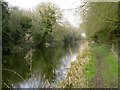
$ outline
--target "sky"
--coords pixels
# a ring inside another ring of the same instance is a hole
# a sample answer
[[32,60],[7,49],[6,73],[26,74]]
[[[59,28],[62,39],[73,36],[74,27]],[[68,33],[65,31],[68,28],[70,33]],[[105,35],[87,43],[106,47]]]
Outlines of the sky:
[[69,23],[71,24],[75,27],[78,28],[79,26],[79,24],[78,24],[80,21],[79,17],[75,16],[73,12],[72,11],[68,11],[65,9],[70,9],[78,7],[77,6],[82,4],[82,1],[78,0],[4,0],[7,1],[10,5],[15,6],[17,6],[23,9],[28,9],[26,10],[31,9],[35,7],[39,4],[43,2],[52,2],[58,5],[61,9],[65,10],[64,13],[64,17],[67,21],[71,22]]

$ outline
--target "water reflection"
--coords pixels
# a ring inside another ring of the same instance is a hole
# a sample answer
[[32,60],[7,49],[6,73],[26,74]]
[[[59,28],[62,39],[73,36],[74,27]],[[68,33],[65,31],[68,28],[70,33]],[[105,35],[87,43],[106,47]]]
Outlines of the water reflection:
[[[57,82],[64,80],[67,73],[67,69],[64,68],[70,68],[70,62],[75,60],[78,53],[79,48],[78,45],[72,45],[70,46],[72,53],[72,58],[68,47],[69,46],[60,46],[45,48],[38,50],[40,49],[35,49],[32,53],[32,70],[30,70],[30,64],[28,64],[28,60],[27,60],[24,58],[26,55],[22,53],[14,54],[8,55],[10,56],[4,56],[3,58],[4,60],[3,64],[3,68],[7,68],[15,71],[21,75],[25,80],[26,81],[21,80],[18,76],[17,77],[14,73],[6,71],[3,70],[3,81],[7,83],[8,85],[12,85],[12,87],[17,88],[39,88],[43,86],[45,81],[48,80],[51,86],[55,86]],[[47,83],[45,87],[48,87],[48,83]],[[4,84],[3,87],[5,87]]]

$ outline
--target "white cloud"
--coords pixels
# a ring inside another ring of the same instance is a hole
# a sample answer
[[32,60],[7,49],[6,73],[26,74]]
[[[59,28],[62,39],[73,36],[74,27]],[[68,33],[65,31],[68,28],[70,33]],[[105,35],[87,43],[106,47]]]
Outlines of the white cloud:
[[[10,5],[17,6],[23,9],[29,9],[30,8],[31,9],[35,7],[37,5],[42,2],[51,2],[55,3],[62,9],[70,9],[74,8],[82,3],[78,0],[4,0],[8,2],[9,2]],[[66,11],[65,10],[64,16],[74,27],[78,27],[77,22],[78,24],[78,20],[74,17],[73,13]]]

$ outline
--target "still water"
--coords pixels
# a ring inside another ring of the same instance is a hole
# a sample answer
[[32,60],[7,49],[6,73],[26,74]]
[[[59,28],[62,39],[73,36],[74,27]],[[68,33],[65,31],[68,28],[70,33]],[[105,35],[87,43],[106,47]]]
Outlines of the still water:
[[[74,61],[79,52],[80,45],[76,44],[73,45],[67,46],[59,46],[44,48],[40,49],[36,49],[32,50],[27,53],[20,52],[18,53],[12,53],[11,55],[3,56],[3,69],[2,76],[4,84],[3,83],[3,87],[7,87],[4,85],[5,83],[8,85],[13,87],[14,88],[40,88],[44,86],[45,87],[49,87],[50,84],[50,87],[56,87],[56,85],[57,83],[62,81],[66,79],[65,78],[67,73],[67,71],[70,66],[71,61]],[[47,83],[46,80],[48,81]],[[46,83],[45,85],[45,81]]]

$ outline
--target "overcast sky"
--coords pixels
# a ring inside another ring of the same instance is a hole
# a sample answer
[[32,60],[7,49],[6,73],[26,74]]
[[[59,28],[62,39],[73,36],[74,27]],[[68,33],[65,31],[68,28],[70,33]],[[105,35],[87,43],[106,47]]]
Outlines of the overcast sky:
[[[62,9],[71,9],[76,7],[81,4],[83,3],[79,1],[81,0],[4,0],[10,3],[9,4],[13,6],[17,6],[23,9],[31,9],[37,6],[39,3],[44,2],[51,2],[55,3]],[[80,21],[79,18],[74,16],[72,12],[68,11],[70,12],[66,11],[64,12],[64,16],[66,19],[67,20],[75,27],[76,27],[80,26],[78,25],[78,21]]]

